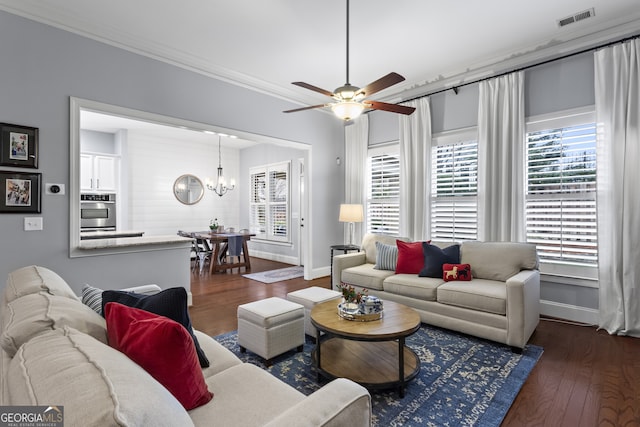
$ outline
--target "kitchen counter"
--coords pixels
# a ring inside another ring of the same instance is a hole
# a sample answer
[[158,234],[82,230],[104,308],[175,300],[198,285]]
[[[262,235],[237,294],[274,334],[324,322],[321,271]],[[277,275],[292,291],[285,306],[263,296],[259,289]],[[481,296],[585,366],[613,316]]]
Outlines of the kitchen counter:
[[98,238],[85,240],[81,240],[78,250],[89,250],[108,249],[156,245],[160,246],[169,245],[182,244],[190,246],[193,239],[174,235],[159,235],[161,236],[133,237],[124,237]]
[[81,230],[80,237],[81,240],[106,239],[114,238],[135,237],[141,237],[144,235],[144,231],[127,230],[125,231],[94,231],[82,232]]

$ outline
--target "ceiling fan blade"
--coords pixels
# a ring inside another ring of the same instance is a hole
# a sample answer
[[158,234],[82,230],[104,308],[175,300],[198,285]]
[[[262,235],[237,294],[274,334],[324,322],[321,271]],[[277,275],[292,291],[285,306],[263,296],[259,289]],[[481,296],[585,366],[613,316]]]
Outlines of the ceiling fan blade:
[[396,104],[393,104],[376,101],[371,101],[367,100],[362,103],[373,109],[386,111],[408,115],[412,114],[415,110],[415,108]]
[[317,105],[299,108],[285,111],[282,112],[286,113],[289,113],[302,111],[312,109],[325,107],[327,105],[325,104],[319,104],[321,105]]
[[311,90],[325,95],[329,97],[333,97],[334,95],[333,93],[321,88],[312,85],[304,82],[293,82],[292,84]]
[[405,80],[404,77],[394,72],[391,72],[385,76],[369,84],[358,91],[357,94],[363,94],[368,97],[373,94],[401,82]]

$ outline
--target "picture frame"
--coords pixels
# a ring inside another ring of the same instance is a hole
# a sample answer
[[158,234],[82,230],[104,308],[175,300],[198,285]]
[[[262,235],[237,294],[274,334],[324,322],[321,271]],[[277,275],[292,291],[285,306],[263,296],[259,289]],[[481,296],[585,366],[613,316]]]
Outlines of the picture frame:
[[39,128],[4,123],[0,123],[0,166],[8,166],[30,168],[38,168],[38,150]]
[[0,171],[0,213],[41,213],[41,173],[35,173],[4,171]]

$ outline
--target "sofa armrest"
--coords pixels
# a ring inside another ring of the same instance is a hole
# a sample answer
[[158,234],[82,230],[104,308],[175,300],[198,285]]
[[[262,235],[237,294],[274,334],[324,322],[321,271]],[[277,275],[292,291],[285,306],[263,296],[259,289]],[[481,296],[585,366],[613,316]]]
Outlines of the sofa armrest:
[[507,280],[506,284],[507,288],[507,307],[506,311],[508,324],[507,344],[515,347],[524,348],[529,338],[539,323],[540,303],[540,274],[538,270],[523,270],[518,273]]
[[332,286],[333,290],[338,290],[340,283],[342,271],[347,268],[358,266],[366,263],[366,255],[364,251],[359,252],[354,252],[346,254],[337,255],[333,257],[332,274]]
[[329,427],[351,426],[356,427],[369,427],[371,423],[371,400],[369,392],[363,387],[348,379],[338,378],[327,384],[265,425],[271,427],[291,426],[296,427],[316,427],[320,426]]

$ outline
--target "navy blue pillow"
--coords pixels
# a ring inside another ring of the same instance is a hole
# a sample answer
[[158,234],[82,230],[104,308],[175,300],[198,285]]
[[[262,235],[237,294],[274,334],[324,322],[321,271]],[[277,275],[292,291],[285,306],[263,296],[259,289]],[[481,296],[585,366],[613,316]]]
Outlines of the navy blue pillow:
[[442,249],[437,246],[423,242],[424,265],[422,269],[419,273],[419,277],[433,277],[442,279],[443,275],[443,271],[442,267],[444,263],[451,264],[460,264],[460,249],[459,245],[453,245],[446,248]]
[[187,306],[187,291],[182,287],[168,288],[153,295],[146,295],[130,292],[111,290],[105,290],[102,294],[102,306],[103,314],[105,305],[110,302],[116,302],[127,306],[144,310],[156,314],[167,317],[179,323],[185,327],[193,339],[201,368],[209,367],[210,363],[201,347],[194,333],[190,319]]

